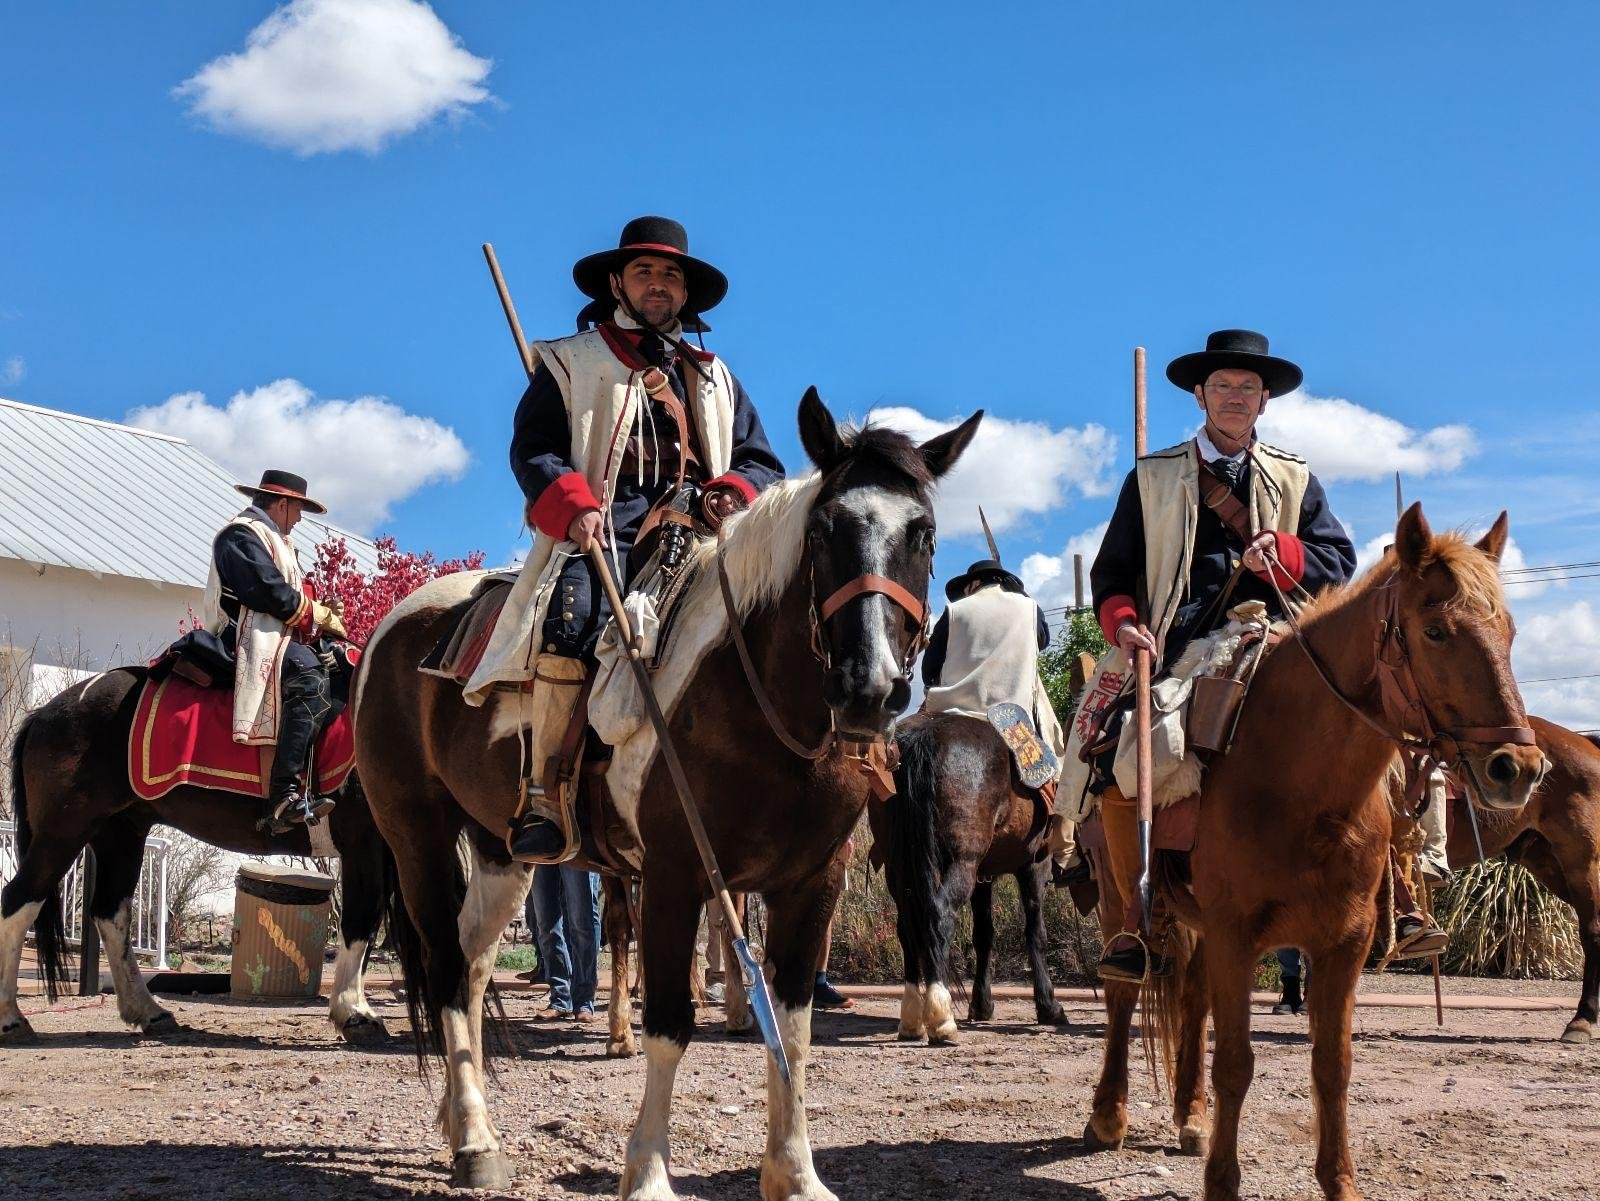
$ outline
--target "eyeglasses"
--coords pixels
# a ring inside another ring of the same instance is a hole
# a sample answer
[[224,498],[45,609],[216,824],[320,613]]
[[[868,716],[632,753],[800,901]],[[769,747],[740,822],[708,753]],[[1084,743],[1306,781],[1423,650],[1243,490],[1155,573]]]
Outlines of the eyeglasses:
[[1261,386],[1253,384],[1243,384],[1239,385],[1206,383],[1203,388],[1209,393],[1225,398],[1237,396],[1242,399],[1250,400],[1259,397],[1264,390]]

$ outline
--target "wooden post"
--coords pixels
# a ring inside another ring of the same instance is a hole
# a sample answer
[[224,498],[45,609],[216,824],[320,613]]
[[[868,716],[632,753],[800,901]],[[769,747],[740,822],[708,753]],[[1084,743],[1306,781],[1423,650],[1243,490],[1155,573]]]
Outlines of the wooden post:
[[487,242],[481,245],[487,262],[526,373],[530,379],[534,373],[534,364],[531,350],[525,338],[496,256],[492,244]]
[[1085,608],[1084,595],[1083,555],[1074,553],[1074,606],[1076,611],[1081,611]]

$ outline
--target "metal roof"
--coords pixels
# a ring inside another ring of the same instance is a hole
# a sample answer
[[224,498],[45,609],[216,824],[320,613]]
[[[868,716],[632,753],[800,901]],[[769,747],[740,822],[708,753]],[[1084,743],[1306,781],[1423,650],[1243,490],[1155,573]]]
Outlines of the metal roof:
[[[208,576],[211,544],[218,530],[244,506],[230,474],[183,439],[0,398],[0,557],[133,578],[204,588]],[[315,548],[330,537],[343,537],[361,572],[376,571],[376,549],[371,541],[306,515],[293,538],[304,567],[311,567]]]

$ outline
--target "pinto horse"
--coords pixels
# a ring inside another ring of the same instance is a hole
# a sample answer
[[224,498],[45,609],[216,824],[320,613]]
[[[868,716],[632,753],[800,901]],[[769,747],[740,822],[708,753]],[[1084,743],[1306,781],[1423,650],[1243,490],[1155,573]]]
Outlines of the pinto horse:
[[[177,1030],[176,1018],[153,998],[136,964],[129,935],[131,900],[141,868],[145,838],[155,823],[164,823],[209,844],[248,855],[312,855],[309,835],[302,825],[281,836],[258,831],[259,800],[197,785],[181,785],[153,802],[139,799],[129,782],[128,744],[146,669],[126,666],[99,674],[66,690],[31,714],[20,728],[13,752],[13,792],[20,857],[15,875],[0,894],[0,1043],[31,1038],[33,1031],[16,1003],[22,941],[30,923],[34,923],[41,968],[51,1000],[63,984],[61,911],[56,892],[65,873],[86,845],[94,849],[96,865],[91,910],[114,982],[120,1017],[149,1035]],[[363,971],[393,880],[392,861],[353,777],[326,821],[341,860],[341,939],[329,1009],[330,1020],[348,1042],[365,1044],[387,1040],[387,1030],[364,996]]]
[[[1528,718],[1551,769],[1529,803],[1520,810],[1501,810],[1479,807],[1478,822],[1485,856],[1503,855],[1527,868],[1548,889],[1574,908],[1585,961],[1577,1010],[1561,1037],[1565,1043],[1587,1043],[1600,1023],[1600,745],[1594,736],[1581,735],[1537,716]],[[1478,851],[1465,810],[1458,811],[1451,827],[1447,850],[1452,869],[1476,864]]]
[[[1375,931],[1377,893],[1388,862],[1391,820],[1384,782],[1401,736],[1420,737],[1472,778],[1476,802],[1487,810],[1516,811],[1526,804],[1544,769],[1509,665],[1513,626],[1498,579],[1498,562],[1509,532],[1505,513],[1476,546],[1455,534],[1433,535],[1417,503],[1400,518],[1392,550],[1361,579],[1312,601],[1299,620],[1300,631],[1263,660],[1230,749],[1207,772],[1186,886],[1166,862],[1159,889],[1182,925],[1174,932],[1175,970],[1145,986],[1145,1022],[1155,1040],[1176,1036],[1176,1056],[1164,1055],[1182,1152],[1209,1155],[1204,1174],[1206,1201],[1239,1198],[1238,1126],[1254,1063],[1249,1030],[1253,967],[1267,949],[1294,945],[1309,954],[1313,1086],[1318,1127],[1317,1178],[1327,1198],[1357,1201],[1359,1194],[1346,1129],[1355,987]],[[1083,1139],[1094,1150],[1119,1147],[1127,1129],[1128,1041],[1138,986],[1110,983],[1104,1065]],[[1214,1129],[1208,1128],[1203,1059],[1208,1012],[1216,1024],[1211,1078],[1217,1097]],[[1102,919],[1120,914],[1132,884],[1107,871]]]
[[973,916],[974,983],[969,1002],[969,1021],[989,1021],[993,1015],[990,969],[993,940],[993,880],[1002,873],[1015,876],[1021,901],[1037,1019],[1043,1025],[1065,1025],[1068,1019],[1055,998],[1044,955],[1043,898],[1050,862],[1045,846],[1048,815],[1035,793],[1018,786],[1010,750],[988,722],[952,712],[908,718],[896,736],[901,759],[895,773],[897,792],[884,805],[868,807],[876,848],[881,848],[888,887],[895,901],[906,979],[898,1033],[902,1042],[927,1038],[930,1045],[951,1044],[959,1037],[946,976],[957,911],[969,903]]
[[[799,405],[800,436],[818,472],[773,486],[726,523],[722,548],[697,552],[655,686],[729,889],[763,894],[768,908],[767,964],[792,1085],[784,1083],[768,1055],[768,1135],[760,1183],[764,1198],[832,1199],[813,1168],[804,1104],[814,969],[844,876],[842,850],[868,798],[868,784],[837,743],[885,739],[910,699],[909,664],[922,643],[935,537],[931,493],[973,437],[981,414],[921,445],[884,428],[842,432],[812,388]],[[518,793],[520,713],[516,694],[496,693],[482,709],[466,706],[454,685],[415,670],[472,586],[466,573],[423,586],[385,620],[370,643],[356,679],[357,764],[378,824],[395,853],[408,930],[399,928],[416,1028],[448,1065],[440,1114],[457,1186],[504,1187],[511,1170],[483,1098],[482,1011],[499,934],[527,891],[530,869],[509,861],[500,837]],[[673,1081],[695,1025],[689,982],[699,913],[711,894],[680,804],[649,726],[616,747],[606,778],[617,811],[642,849],[640,915],[646,1083],[620,1182],[624,1198],[671,1198],[668,1133]],[[465,899],[451,890],[441,867],[463,830],[472,830],[473,870]],[[748,678],[731,637],[736,620],[752,664]],[[724,568],[732,605],[721,595]]]

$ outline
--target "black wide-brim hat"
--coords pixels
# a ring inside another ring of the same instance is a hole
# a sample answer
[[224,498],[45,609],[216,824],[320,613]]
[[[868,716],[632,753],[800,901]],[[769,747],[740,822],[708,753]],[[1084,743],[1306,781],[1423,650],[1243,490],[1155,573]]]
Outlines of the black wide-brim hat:
[[644,216],[628,222],[621,234],[618,247],[586,256],[573,265],[573,280],[581,292],[609,307],[614,304],[609,282],[610,276],[621,271],[632,260],[648,254],[676,261],[684,272],[687,298],[684,308],[685,320],[710,310],[723,300],[728,290],[728,278],[714,266],[689,254],[687,233],[680,223],[664,217]]
[[1264,389],[1274,396],[1280,396],[1297,388],[1303,380],[1303,371],[1291,361],[1270,355],[1267,336],[1248,330],[1232,329],[1213,332],[1207,339],[1206,350],[1181,356],[1170,363],[1166,369],[1167,378],[1176,386],[1189,392],[1203,384],[1214,371],[1228,369],[1240,369],[1255,372],[1261,377]]
[[325,515],[327,508],[307,495],[307,482],[304,477],[285,471],[269,469],[263,472],[259,485],[235,484],[236,490],[251,497],[261,493],[277,495],[300,501],[309,512]]
[[1016,575],[1006,569],[997,560],[987,559],[974,562],[966,572],[951,579],[945,586],[947,600],[953,601],[960,598],[966,587],[975,580],[984,579],[991,579],[1015,592],[1026,595],[1023,583]]

